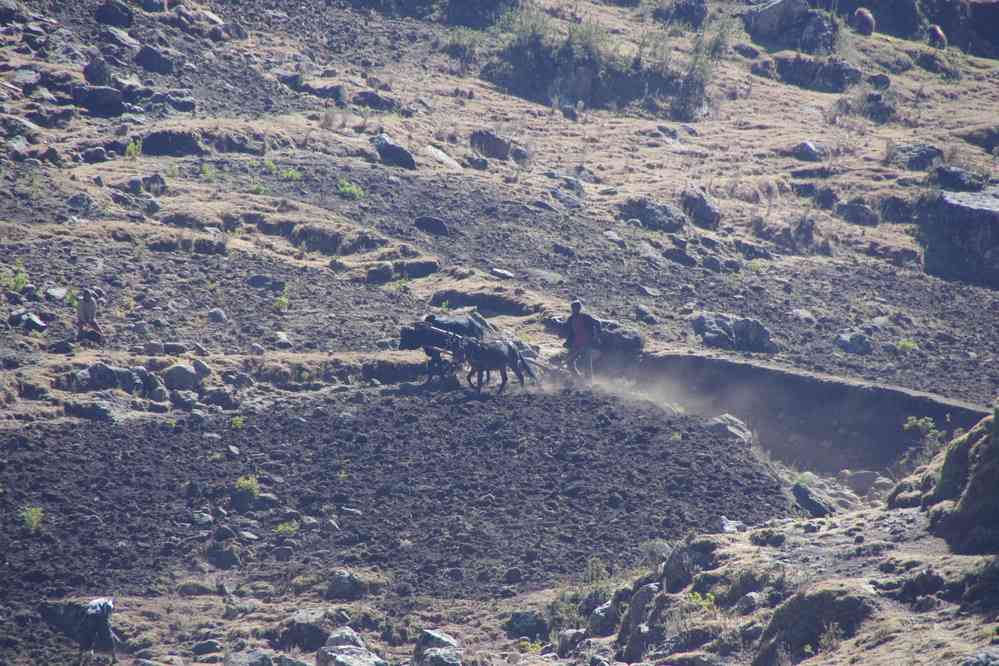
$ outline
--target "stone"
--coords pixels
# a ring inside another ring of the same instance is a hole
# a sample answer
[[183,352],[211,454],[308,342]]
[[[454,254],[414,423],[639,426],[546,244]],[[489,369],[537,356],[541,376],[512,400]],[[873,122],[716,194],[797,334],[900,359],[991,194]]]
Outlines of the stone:
[[748,447],[752,445],[753,441],[753,433],[747,424],[737,417],[731,414],[726,413],[710,420],[707,425],[708,430],[715,434],[738,441]]
[[721,515],[710,519],[710,530],[717,533],[730,534],[745,532],[748,528],[746,524],[741,521],[729,519],[725,515]]
[[193,367],[189,365],[181,363],[177,363],[165,369],[162,374],[164,383],[167,389],[171,390],[190,391],[196,389],[200,384],[201,378]]
[[203,361],[199,359],[195,359],[192,363],[192,367],[197,375],[202,380],[212,375],[213,371],[211,367]]
[[471,148],[484,157],[490,159],[507,160],[511,155],[511,151],[514,145],[513,140],[508,137],[502,136],[491,130],[483,129],[472,131],[470,138]]
[[580,629],[568,629],[559,632],[556,653],[560,658],[567,658],[586,637],[586,630]]
[[825,146],[808,141],[797,144],[789,150],[791,156],[802,161],[817,162],[824,161],[829,158],[829,151]]
[[510,638],[518,638],[525,637],[531,640],[547,639],[549,632],[549,624],[539,611],[513,611],[509,619],[502,626]]
[[911,170],[924,171],[934,167],[943,159],[943,152],[937,147],[922,143],[914,143],[912,144],[895,144],[889,149],[888,162]]
[[459,647],[458,641],[453,637],[443,631],[426,629],[421,632],[414,648],[413,658],[415,663],[419,664],[424,663],[424,659],[428,651],[435,649],[442,649],[446,650],[457,651]]
[[810,8],[807,0],[771,0],[751,8],[742,15],[746,30],[754,39],[766,41],[774,41],[778,40],[793,30],[794,26],[801,23],[808,14]]
[[453,170],[461,170],[462,166],[453,158],[442,150],[434,146],[424,146],[424,152],[436,161],[445,166]]
[[346,626],[335,629],[331,632],[325,644],[326,647],[351,646],[361,648],[366,648],[364,642],[352,628]]
[[380,262],[366,269],[365,281],[370,284],[383,284],[392,281],[395,275],[393,265],[388,262]]
[[121,90],[108,86],[92,86],[81,86],[75,93],[76,102],[93,115],[103,117],[111,117],[121,115],[124,111],[124,102]]
[[383,164],[412,170],[416,168],[416,163],[412,153],[385,134],[380,134],[371,140],[376,149]]
[[95,10],[95,19],[100,23],[113,26],[120,28],[127,28],[131,26],[134,18],[134,14],[130,7],[120,0],[106,0]]
[[449,230],[445,221],[433,216],[420,216],[415,219],[414,224],[419,230],[432,235],[445,236],[449,235]]
[[961,666],[999,666],[999,647],[990,647],[975,653],[967,657],[961,662]]
[[142,138],[142,154],[149,156],[167,156],[174,157],[197,156],[205,154],[206,150],[201,144],[199,136],[192,130],[167,129],[150,132]]
[[869,470],[859,470],[853,471],[848,469],[844,469],[837,474],[837,479],[856,493],[861,496],[867,495],[873,489],[874,485],[881,477],[878,472]]
[[702,341],[706,346],[739,351],[766,353],[776,353],[780,347],[771,340],[771,333],[759,320],[724,313],[710,312],[702,312],[690,318],[694,332],[702,337]]
[[829,516],[835,511],[827,502],[822,499],[809,487],[799,482],[794,484],[792,488],[792,493],[799,506],[814,518],[819,518]]
[[224,646],[218,640],[206,640],[194,644],[191,649],[192,653],[195,655],[204,655],[213,653],[224,652]]
[[421,666],[461,666],[462,663],[460,654],[457,650],[450,648],[430,648],[424,652],[420,660],[415,663]]
[[255,650],[247,652],[240,652],[227,655],[224,662],[224,666],[276,666],[271,653],[261,650]]
[[861,199],[854,199],[849,202],[835,205],[836,214],[841,217],[849,223],[864,226],[877,226],[880,221],[878,213]]
[[588,631],[590,635],[598,637],[610,636],[616,631],[620,618],[617,608],[610,600],[597,608],[591,613],[588,619]]
[[698,189],[688,189],[682,193],[681,198],[684,211],[697,226],[709,229],[717,229],[721,220],[721,212],[716,202],[705,191]]
[[209,321],[216,323],[225,323],[228,319],[225,311],[219,308],[214,308],[209,310],[207,314]]
[[362,598],[368,594],[369,590],[369,586],[367,582],[352,572],[341,569],[335,571],[327,587],[326,596],[331,599],[344,600],[357,600]]
[[739,598],[736,604],[736,612],[742,615],[747,615],[752,613],[756,610],[766,605],[766,596],[760,592],[750,592]]
[[917,213],[922,232],[920,240],[924,246],[924,265],[927,273],[947,279],[955,279],[999,289],[999,186],[993,186],[980,192],[942,192],[936,197],[923,201]]
[[393,98],[374,91],[367,90],[356,93],[352,98],[352,102],[359,106],[363,106],[380,111],[389,112],[396,111],[401,108],[401,104]]
[[387,662],[366,649],[352,646],[337,646],[333,647],[322,647],[316,654],[316,666],[389,666]]
[[164,342],[164,350],[166,354],[177,355],[187,353],[188,349],[188,345],[185,343],[176,341]]
[[148,341],[144,344],[143,349],[145,354],[154,356],[157,355],[162,355],[164,352],[164,344],[160,341]]
[[966,192],[977,192],[984,189],[988,181],[986,177],[980,174],[949,165],[941,165],[936,167],[933,175],[939,187],[946,190]]
[[848,353],[862,355],[870,354],[873,350],[873,346],[868,336],[860,330],[848,330],[837,335],[835,342],[840,349]]
[[178,54],[167,49],[161,49],[146,44],[139,51],[135,57],[135,63],[148,71],[160,74],[173,74],[177,65]]
[[490,269],[490,274],[501,279],[507,280],[509,279],[513,279],[517,276],[513,272],[503,269],[494,267]]
[[327,641],[331,633],[329,629],[325,611],[318,609],[314,610],[300,610],[293,614],[284,625],[278,640],[278,645],[284,649],[293,648],[298,648],[307,652],[313,652],[328,644]]
[[141,48],[141,43],[132,37],[122,29],[114,27],[105,27],[101,32],[101,38],[104,42],[115,45],[124,49],[131,50],[137,50]]
[[687,223],[686,215],[677,207],[671,204],[662,204],[645,197],[631,198],[619,206],[619,219],[639,219],[643,228],[666,233],[674,233],[683,229]]
[[844,92],[848,88],[861,81],[864,71],[844,60],[832,58],[818,59],[799,54],[780,54],[774,57],[773,65],[779,78],[786,83],[807,89],[825,92]]

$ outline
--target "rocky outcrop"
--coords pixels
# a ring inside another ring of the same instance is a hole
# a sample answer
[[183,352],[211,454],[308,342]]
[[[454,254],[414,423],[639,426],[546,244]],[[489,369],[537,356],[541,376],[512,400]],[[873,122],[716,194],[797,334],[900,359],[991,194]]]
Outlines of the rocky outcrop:
[[825,12],[811,8],[806,0],[772,0],[755,6],[743,14],[744,27],[754,40],[774,46],[799,49],[804,52],[817,54],[830,53],[834,50],[839,28],[837,23]]
[[994,186],[980,192],[945,192],[920,202],[917,213],[921,227],[920,240],[924,247],[924,263],[926,272],[943,278],[959,280],[999,289],[999,187]]
[[691,322],[694,332],[701,336],[705,345],[724,349],[753,352],[774,353],[780,348],[772,341],[770,331],[757,320],[723,313],[701,312],[692,318]]

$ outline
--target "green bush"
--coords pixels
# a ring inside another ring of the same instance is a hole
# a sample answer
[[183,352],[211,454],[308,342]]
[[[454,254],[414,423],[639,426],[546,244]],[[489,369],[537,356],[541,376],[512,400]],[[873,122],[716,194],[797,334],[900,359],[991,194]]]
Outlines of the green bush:
[[362,187],[344,178],[339,178],[337,184],[337,192],[339,196],[351,200],[359,200],[364,198],[365,192]]
[[300,527],[299,523],[293,519],[289,521],[286,521],[279,524],[273,529],[275,533],[281,536],[294,536],[299,531]]
[[238,492],[244,493],[254,498],[258,497],[260,493],[260,487],[258,479],[255,475],[245,475],[236,480],[235,487]]
[[25,506],[19,513],[22,523],[30,532],[34,533],[39,531],[44,520],[45,516],[45,511],[41,507],[35,506]]

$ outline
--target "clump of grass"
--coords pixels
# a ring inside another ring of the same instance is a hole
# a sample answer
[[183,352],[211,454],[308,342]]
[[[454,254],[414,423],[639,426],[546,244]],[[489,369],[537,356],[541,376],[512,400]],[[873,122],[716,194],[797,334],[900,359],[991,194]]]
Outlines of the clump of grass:
[[142,149],[142,143],[140,139],[133,139],[126,147],[124,153],[125,158],[132,160],[136,159],[141,155]]
[[908,353],[919,350],[920,347],[916,341],[910,338],[904,338],[899,340],[896,346],[899,351],[903,353]]
[[293,519],[279,524],[273,529],[275,533],[281,536],[294,536],[299,531],[300,527],[299,523]]
[[0,280],[0,287],[16,293],[21,293],[30,281],[22,260],[18,259],[15,263],[13,273]]
[[263,162],[263,167],[265,171],[271,175],[275,175],[278,173],[279,169],[275,162],[270,159],[268,159]]
[[708,86],[714,77],[717,64],[727,50],[733,27],[732,20],[725,20],[718,23],[714,34],[709,36],[706,30],[698,33],[679,91],[672,101],[671,112],[675,119],[688,122],[696,120],[708,112],[709,106]]
[[258,497],[260,494],[260,487],[258,479],[255,475],[244,475],[235,481],[235,487],[238,492],[245,493],[254,498]]
[[290,306],[290,301],[286,293],[282,293],[276,297],[273,303],[273,307],[275,311],[283,313],[289,310]]
[[72,289],[68,291],[64,301],[68,306],[74,309],[79,308],[79,297],[76,291]]
[[26,506],[20,511],[19,515],[25,528],[34,533],[38,532],[40,529],[45,517],[45,512],[43,508],[36,506]]
[[477,62],[484,42],[484,36],[482,32],[464,27],[460,27],[451,31],[445,49],[448,54],[460,63],[462,71],[466,71]]
[[661,539],[655,539],[643,542],[640,546],[640,550],[646,564],[652,567],[657,567],[668,558],[674,547],[673,543],[667,540]]
[[281,171],[281,178],[288,181],[297,182],[301,181],[303,177],[302,173],[298,170],[294,168],[289,168]]
[[364,198],[365,192],[362,187],[344,178],[339,178],[337,184],[337,191],[338,195],[346,199],[353,200],[359,200]]
[[938,428],[935,421],[930,417],[924,417],[908,416],[903,425],[903,431],[918,433],[920,440],[918,446],[908,451],[896,465],[894,470],[899,477],[903,476],[915,469],[930,462],[933,458],[945,445],[946,433]]
[[258,181],[254,181],[251,185],[249,190],[251,194],[259,195],[263,195],[268,194],[269,190],[266,185]]
[[200,170],[200,174],[203,179],[209,182],[214,182],[217,177],[217,170],[211,165],[206,163],[201,165]]
[[241,416],[234,416],[230,421],[230,427],[235,430],[242,430],[245,426],[245,417]]

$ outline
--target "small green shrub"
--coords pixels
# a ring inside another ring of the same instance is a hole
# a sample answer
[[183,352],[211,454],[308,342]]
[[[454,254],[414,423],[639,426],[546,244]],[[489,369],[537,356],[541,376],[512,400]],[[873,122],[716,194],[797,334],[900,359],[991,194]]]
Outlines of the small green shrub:
[[20,259],[15,262],[13,273],[0,279],[0,288],[4,288],[19,294],[26,287],[29,282],[29,278],[23,263]]
[[668,558],[674,547],[673,543],[667,540],[661,539],[656,539],[643,542],[640,547],[645,563],[653,567],[657,567]]
[[64,301],[68,306],[74,309],[79,308],[79,297],[76,291],[72,289],[68,291]]
[[269,190],[266,185],[258,181],[254,181],[251,185],[249,190],[251,194],[259,195],[263,195],[268,194]]
[[294,536],[299,531],[300,527],[299,523],[293,519],[279,524],[273,529],[275,533],[281,536]]
[[609,577],[609,570],[607,565],[600,557],[592,557],[587,560],[584,576],[584,581],[590,585],[596,585],[605,582]]
[[41,507],[35,506],[25,506],[19,513],[22,523],[26,529],[33,533],[38,532],[45,518],[45,511]]
[[919,346],[917,342],[910,338],[904,338],[899,341],[896,346],[899,351],[904,353],[908,353],[919,350]]
[[484,41],[484,33],[468,28],[460,27],[451,31],[445,50],[449,55],[459,61],[464,72],[478,60]]
[[275,298],[273,305],[274,310],[278,312],[285,312],[289,310],[290,306],[290,300],[286,294],[283,293]]
[[217,171],[212,165],[206,164],[202,164],[200,168],[200,174],[203,179],[209,182],[214,182],[217,177]]
[[247,494],[254,498],[258,497],[260,493],[260,487],[258,479],[255,475],[245,475],[236,480],[235,487],[237,491]]
[[716,602],[715,594],[710,592],[703,595],[697,592],[691,592],[688,596],[688,600],[692,603],[709,612],[714,612],[718,610]]
[[288,181],[297,182],[301,181],[303,177],[302,173],[298,170],[294,168],[288,168],[281,172],[281,178]]
[[364,198],[365,192],[362,187],[344,178],[339,178],[337,184],[337,191],[338,195],[346,199],[353,200],[359,200]]
[[242,430],[245,426],[245,418],[242,416],[234,416],[230,421],[230,427],[235,430]]
[[134,139],[126,146],[124,154],[125,158],[132,160],[136,159],[141,155],[142,149],[142,144],[140,139]]
[[271,175],[275,175],[278,173],[279,169],[275,162],[270,159],[268,159],[263,162],[263,168]]

